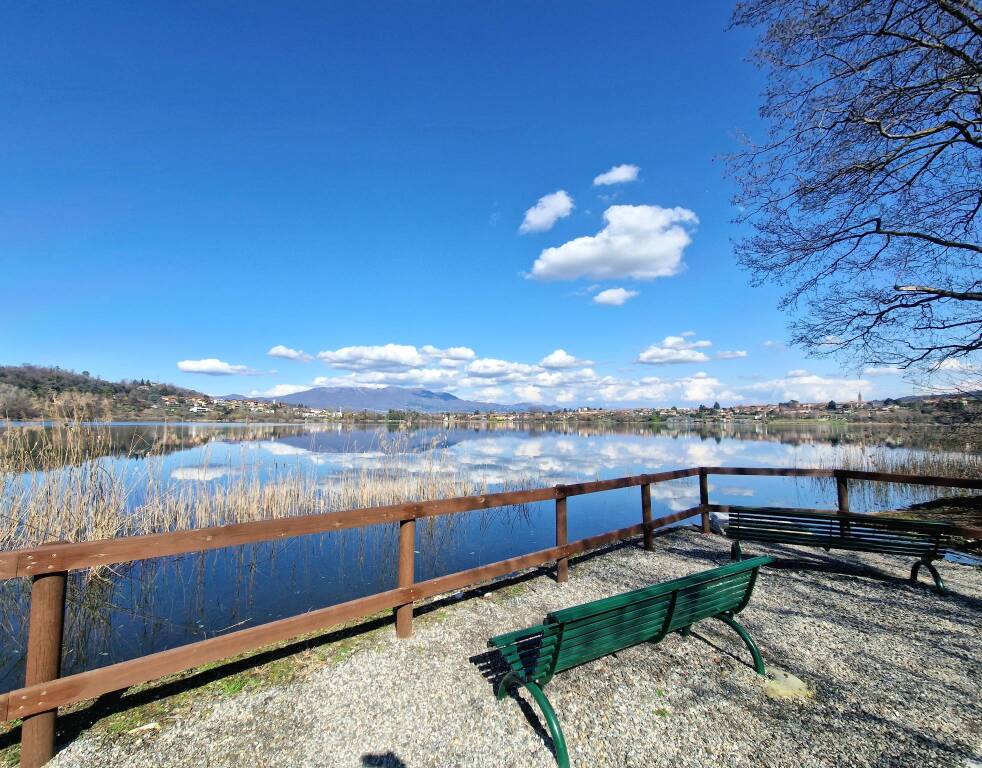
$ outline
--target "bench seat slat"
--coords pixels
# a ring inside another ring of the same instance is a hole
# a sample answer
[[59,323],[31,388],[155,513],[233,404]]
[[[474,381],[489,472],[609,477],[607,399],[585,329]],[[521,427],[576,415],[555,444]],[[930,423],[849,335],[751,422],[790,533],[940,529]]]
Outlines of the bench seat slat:
[[904,530],[893,527],[884,527],[870,524],[865,521],[859,521],[847,519],[831,519],[827,521],[802,521],[791,519],[762,519],[755,516],[735,514],[730,523],[736,527],[782,530],[836,530],[843,529],[861,531],[870,535],[903,538],[916,538],[926,540],[934,540],[947,534],[934,530]]
[[732,557],[739,561],[741,551],[740,542],[755,542],[765,544],[780,544],[836,550],[903,556],[918,559],[911,570],[910,581],[916,582],[919,569],[923,564],[930,573],[939,592],[945,594],[946,588],[932,561],[945,557],[953,543],[956,527],[948,522],[844,513],[829,513],[781,508],[729,506],[716,508],[727,510],[729,519],[724,527],[726,535],[735,542],[731,551]]
[[564,633],[560,656],[579,646],[602,642],[604,638],[609,638],[621,633],[626,633],[642,627],[653,627],[657,630],[664,625],[667,614],[667,608],[659,611],[641,615],[631,620],[614,622],[601,627],[583,627],[577,636],[569,637]]
[[751,529],[774,530],[794,530],[809,531],[838,530],[842,529],[860,531],[867,535],[900,538],[913,538],[923,540],[935,540],[945,534],[934,531],[926,531],[916,530],[908,531],[871,525],[861,521],[841,520],[831,520],[827,522],[816,523],[791,520],[764,520],[736,515],[730,523],[735,527]]
[[545,653],[551,653],[557,642],[557,637],[552,637],[547,639],[540,644],[529,645],[521,647],[514,644],[499,648],[503,656],[510,662],[518,663],[529,658],[536,658]]
[[843,549],[861,551],[871,551],[886,554],[899,554],[917,556],[928,553],[942,552],[934,546],[917,546],[874,542],[867,540],[851,540],[847,537],[793,536],[773,536],[737,535],[730,538],[743,541],[755,541],[765,543],[778,543],[835,549]]
[[773,557],[753,558],[621,595],[550,613],[542,625],[497,636],[489,640],[488,645],[499,649],[511,668],[511,673],[503,675],[495,684],[497,699],[503,699],[512,685],[525,686],[538,704],[546,720],[560,766],[569,766],[566,741],[553,708],[542,690],[555,674],[648,641],[660,642],[671,629],[686,627],[704,618],[718,616],[738,633],[752,655],[755,672],[764,676],[765,668],[759,649],[746,630],[732,617],[746,606],[755,585],[759,568],[775,561]]
[[[560,654],[561,659],[574,648],[606,641],[608,639],[633,633],[638,626],[643,627],[645,632],[656,634],[663,628],[667,613],[667,604],[656,611],[646,612],[628,612],[599,622],[568,625],[564,628]],[[673,615],[677,617],[683,615],[688,616],[700,613],[709,615],[736,608],[745,598],[749,583],[748,579],[725,590],[715,591],[707,595],[692,594],[685,596],[680,592]],[[677,618],[673,618],[671,625],[681,626]]]
[[[687,616],[703,613],[708,616],[727,611],[736,609],[744,599],[746,595],[746,587],[738,593],[721,596],[707,600],[693,601],[685,604],[679,603],[673,615],[672,626],[676,628],[681,626],[680,622]],[[692,619],[687,623],[693,623]]]
[[492,637],[488,642],[497,647],[501,647],[523,639],[532,638],[538,635],[542,635],[548,630],[551,634],[556,630],[554,626],[546,624],[541,624],[531,627],[517,630]]
[[670,593],[692,585],[714,581],[745,570],[749,571],[765,563],[766,558],[752,558],[736,563],[732,563],[713,570],[666,582],[579,606],[552,612],[547,615],[547,621],[553,621],[557,623],[564,623],[593,614],[611,610],[616,610],[646,597]]
[[617,633],[598,638],[593,643],[582,643],[569,648],[562,648],[557,660],[556,671],[562,671],[650,640],[660,638],[664,625],[664,621],[655,621],[632,628],[623,628]]
[[[614,625],[642,620],[647,620],[648,615],[656,615],[663,618],[671,597],[668,593],[654,599],[616,611],[609,611],[566,622],[563,629],[562,642],[565,647],[576,638]],[[679,601],[694,599],[697,595],[700,600],[707,600],[718,595],[727,597],[739,602],[745,594],[750,578],[749,571],[723,580],[709,582],[679,591]]]
[[583,620],[565,625],[563,632],[563,644],[567,645],[577,638],[611,626],[634,621],[646,621],[648,617],[655,616],[664,617],[670,601],[667,595],[665,600],[656,604],[646,605],[636,609],[626,610],[621,614],[603,614],[594,621],[587,621]]
[[852,522],[868,523],[882,527],[892,527],[902,529],[917,529],[945,533],[951,528],[951,524],[944,521],[938,521],[907,518],[888,517],[878,515],[854,513],[840,513],[834,510],[822,511],[799,510],[794,508],[728,506],[721,509],[732,515],[743,514],[759,517],[771,517],[791,519],[834,521],[841,520]]

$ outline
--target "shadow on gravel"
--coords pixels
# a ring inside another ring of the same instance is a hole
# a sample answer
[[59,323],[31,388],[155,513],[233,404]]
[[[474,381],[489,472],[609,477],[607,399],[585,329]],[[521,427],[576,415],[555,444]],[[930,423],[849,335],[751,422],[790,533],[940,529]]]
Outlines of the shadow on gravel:
[[[60,750],[104,718],[202,687],[208,684],[291,656],[308,649],[316,648],[358,636],[394,623],[392,616],[387,614],[351,626],[329,631],[319,636],[294,642],[247,657],[227,662],[216,667],[185,675],[180,678],[133,692],[123,690],[104,695],[77,710],[60,714],[57,721],[56,750]],[[413,615],[421,617],[445,607],[554,573],[553,566],[542,566],[481,586],[450,594],[416,607]],[[570,558],[571,565],[589,560],[626,548],[642,548],[641,539],[637,537]],[[21,741],[21,729],[19,725],[0,735],[0,751]],[[363,765],[404,766],[398,757],[391,755],[398,763],[363,763]],[[361,759],[391,759],[386,755],[366,755]],[[534,711],[525,703],[523,707],[534,718]],[[547,743],[552,745],[548,734],[543,731]],[[660,531],[656,538],[672,530]]]
[[[490,650],[486,652],[470,657],[469,661],[475,666],[490,685],[489,695],[494,696],[498,684],[511,669],[498,650]],[[518,695],[518,689],[514,687],[509,691],[509,698],[517,704],[526,720],[550,751],[555,755],[555,747],[552,739],[547,729],[543,727],[538,714],[534,707]],[[510,704],[506,699],[498,703],[502,706]]]
[[375,768],[408,768],[408,764],[405,762],[394,753],[390,751],[383,754],[366,754],[361,757],[361,762],[362,766],[369,766]]

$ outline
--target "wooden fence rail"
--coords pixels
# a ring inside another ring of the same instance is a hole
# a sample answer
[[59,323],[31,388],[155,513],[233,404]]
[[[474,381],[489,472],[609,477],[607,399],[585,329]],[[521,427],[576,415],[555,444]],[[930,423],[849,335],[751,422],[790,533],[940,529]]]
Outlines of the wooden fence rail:
[[[734,475],[831,478],[836,480],[838,509],[829,513],[849,512],[848,481],[857,480],[982,490],[982,480],[916,476],[837,470],[766,468],[698,467],[555,487],[385,506],[95,542],[55,543],[29,549],[0,553],[0,579],[31,577],[32,585],[25,687],[0,695],[0,722],[23,718],[21,766],[33,768],[44,764],[53,754],[57,708],[207,664],[392,609],[398,638],[411,637],[414,602],[468,587],[527,568],[555,563],[557,581],[567,581],[569,557],[624,539],[642,535],[645,550],[652,550],[655,529],[700,515],[702,533],[710,533],[710,512],[726,508],[709,504],[709,475]],[[60,664],[66,581],[69,571],[374,525],[399,523],[397,585],[394,589],[93,670],[60,677]],[[556,546],[419,582],[414,577],[416,519],[550,500],[555,500]],[[637,486],[641,488],[641,523],[569,543],[567,533],[567,501],[569,497]],[[698,476],[700,505],[652,520],[651,513],[651,484]],[[967,538],[982,539],[982,529],[961,526],[958,531]]]

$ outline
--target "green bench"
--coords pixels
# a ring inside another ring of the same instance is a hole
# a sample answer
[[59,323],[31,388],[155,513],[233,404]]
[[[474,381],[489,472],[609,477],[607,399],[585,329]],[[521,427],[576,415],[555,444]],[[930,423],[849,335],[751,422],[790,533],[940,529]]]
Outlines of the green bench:
[[490,638],[488,647],[499,651],[510,669],[498,683],[496,694],[501,701],[512,687],[526,687],[540,707],[552,737],[558,766],[569,768],[569,759],[565,739],[554,710],[542,690],[557,673],[644,642],[657,643],[673,631],[687,636],[693,624],[707,618],[719,619],[737,632],[750,651],[757,672],[763,676],[765,668],[759,651],[746,629],[733,618],[747,606],[755,585],[759,568],[773,561],[771,557],[757,557],[634,591],[548,614],[542,624]]
[[774,543],[819,547],[829,551],[833,549],[908,556],[917,558],[911,570],[910,581],[916,583],[919,570],[923,565],[931,574],[939,593],[944,594],[947,588],[932,561],[944,557],[950,545],[953,526],[943,522],[866,515],[773,508],[728,507],[729,520],[725,528],[726,535],[734,541],[731,550],[732,559],[741,560],[741,542]]

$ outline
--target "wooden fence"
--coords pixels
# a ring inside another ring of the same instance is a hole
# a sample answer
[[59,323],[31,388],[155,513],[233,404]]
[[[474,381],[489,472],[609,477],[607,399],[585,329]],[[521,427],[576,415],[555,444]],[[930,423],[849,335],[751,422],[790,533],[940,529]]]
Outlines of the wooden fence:
[[[709,505],[709,475],[745,475],[828,478],[837,481],[838,512],[849,512],[849,479],[982,490],[982,480],[914,476],[839,470],[712,467],[699,467],[570,485],[394,505],[92,542],[47,544],[37,548],[0,552],[0,579],[31,577],[32,581],[25,687],[0,695],[0,722],[22,718],[21,766],[38,767],[53,756],[57,708],[193,668],[390,609],[394,611],[397,637],[411,636],[414,602],[468,587],[527,568],[555,562],[557,581],[567,581],[569,557],[624,539],[643,535],[644,548],[651,551],[655,529],[700,515],[702,532],[708,535],[710,509],[726,509]],[[62,677],[60,671],[67,576],[69,571],[388,523],[399,525],[398,578],[394,589],[93,670]],[[415,524],[418,519],[549,500],[555,500],[556,546],[420,582],[414,579]],[[568,497],[639,486],[641,490],[640,523],[570,543],[567,536],[567,501]],[[698,475],[700,503],[691,509],[652,519],[650,485]],[[961,528],[967,538],[982,538],[982,529]]]

